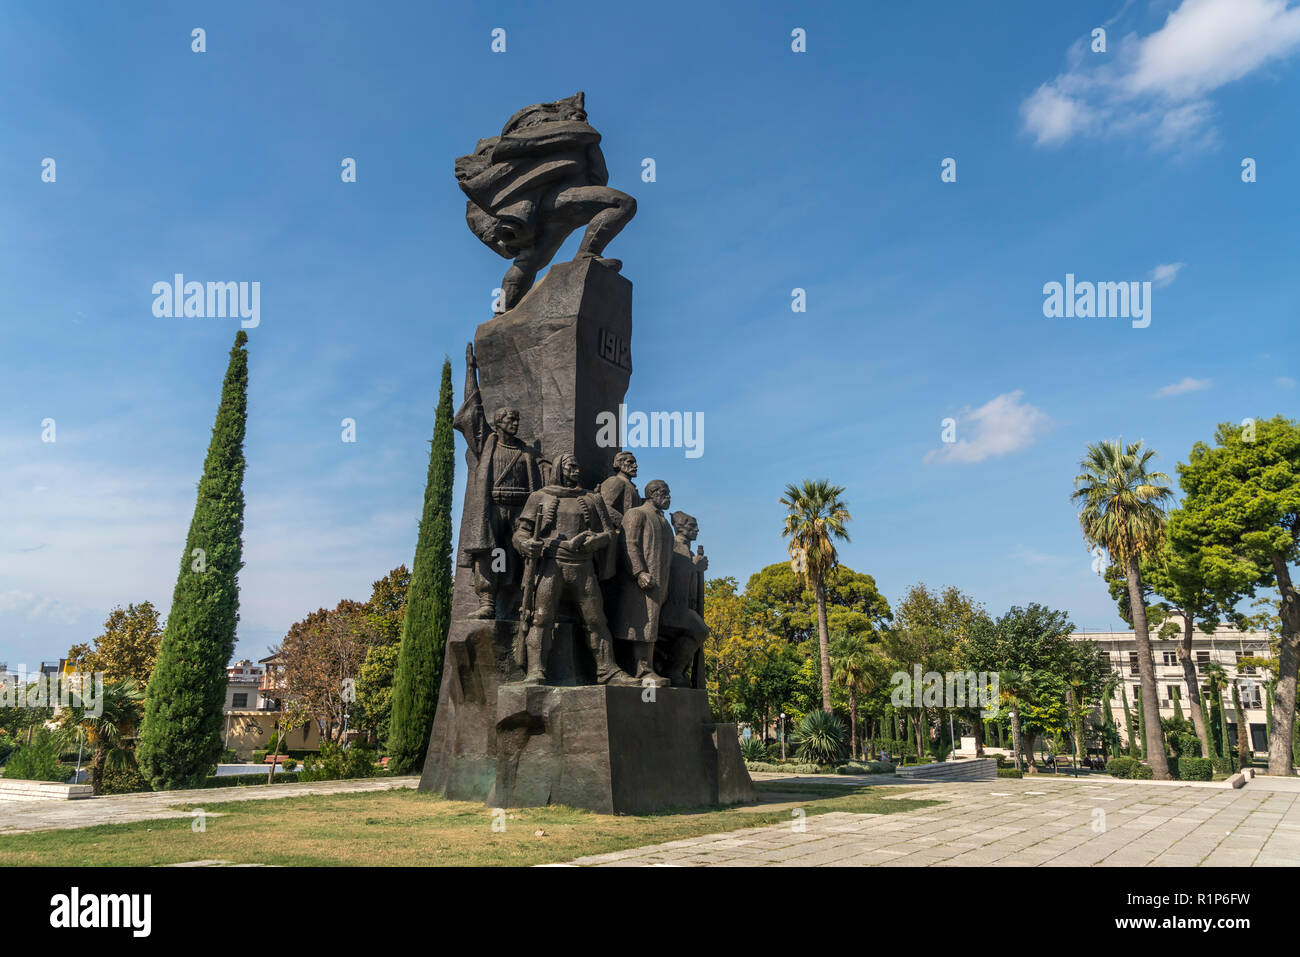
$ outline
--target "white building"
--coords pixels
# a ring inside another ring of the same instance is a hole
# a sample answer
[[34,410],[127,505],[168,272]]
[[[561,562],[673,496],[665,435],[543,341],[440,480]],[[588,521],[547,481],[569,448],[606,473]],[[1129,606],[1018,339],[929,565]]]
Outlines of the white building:
[[[1270,657],[1269,638],[1266,632],[1243,631],[1227,625],[1221,625],[1212,635],[1198,629],[1193,632],[1192,654],[1203,697],[1209,702],[1209,690],[1204,678],[1204,667],[1211,662],[1221,665],[1230,682],[1222,695],[1229,739],[1235,745],[1237,730],[1231,688],[1236,682],[1254,752],[1266,753],[1268,749],[1264,686],[1269,675],[1261,669],[1238,665],[1239,659]],[[1121,695],[1122,688],[1135,719],[1140,690],[1137,653],[1134,632],[1075,632],[1070,639],[1091,641],[1108,656],[1112,671],[1122,677],[1110,702],[1121,739],[1127,743]],[[1161,718],[1174,717],[1176,699],[1184,717],[1191,721],[1190,702],[1182,665],[1177,656],[1181,641],[1182,619],[1170,619],[1179,626],[1179,638],[1158,639],[1155,627],[1151,631],[1151,643]]]

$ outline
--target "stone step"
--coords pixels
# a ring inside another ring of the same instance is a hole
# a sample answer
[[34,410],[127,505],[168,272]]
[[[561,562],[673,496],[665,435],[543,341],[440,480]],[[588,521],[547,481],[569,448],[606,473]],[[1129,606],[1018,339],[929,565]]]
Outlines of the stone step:
[[37,800],[74,800],[92,797],[93,792],[92,786],[88,784],[67,784],[52,782],[0,778],[0,799]]

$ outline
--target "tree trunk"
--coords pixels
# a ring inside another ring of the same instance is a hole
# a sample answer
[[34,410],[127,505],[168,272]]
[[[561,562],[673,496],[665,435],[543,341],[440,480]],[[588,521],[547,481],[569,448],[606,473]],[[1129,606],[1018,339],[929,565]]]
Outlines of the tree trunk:
[[1127,559],[1125,571],[1130,600],[1137,652],[1143,715],[1145,752],[1155,780],[1171,780],[1160,723],[1159,704],[1145,606],[1141,591],[1141,577],[1136,554]]
[[1084,726],[1083,706],[1081,696],[1071,687],[1067,692],[1074,742],[1073,753],[1076,767],[1082,763],[1082,753]]
[[95,752],[91,765],[91,775],[92,793],[99,796],[102,792],[103,780],[107,757],[107,749],[101,745]]
[[832,695],[827,612],[826,608],[827,600],[824,582],[819,578],[815,590],[817,609],[823,710],[827,713],[832,713]]
[[1022,731],[1021,738],[1021,745],[1024,750],[1025,769],[1027,773],[1034,774],[1038,773],[1033,753],[1036,735],[1032,734],[1025,735]]
[[1022,772],[1018,707],[1013,704],[1010,710],[1011,718],[1011,728],[1012,744],[1015,766],[1018,771]]
[[848,691],[849,699],[851,732],[850,749],[850,760],[854,760],[858,757],[857,712],[857,704],[856,689],[850,684]]
[[1184,625],[1182,643],[1177,652],[1188,689],[1194,730],[1201,744],[1202,756],[1210,757],[1212,753],[1210,746],[1199,681],[1196,673],[1192,650],[1193,632],[1193,616],[1190,611],[1184,611]]
[[924,741],[928,736],[928,723],[926,720],[926,713],[924,709],[919,709],[918,715],[914,725],[917,741],[917,752],[918,764],[926,752]]
[[1284,776],[1293,774],[1293,723],[1295,719],[1297,694],[1297,674],[1300,669],[1300,602],[1290,576],[1289,568],[1280,556],[1274,555],[1273,562],[1281,599],[1279,613],[1282,623],[1276,684],[1273,697],[1273,717],[1269,745],[1268,771],[1270,775]]

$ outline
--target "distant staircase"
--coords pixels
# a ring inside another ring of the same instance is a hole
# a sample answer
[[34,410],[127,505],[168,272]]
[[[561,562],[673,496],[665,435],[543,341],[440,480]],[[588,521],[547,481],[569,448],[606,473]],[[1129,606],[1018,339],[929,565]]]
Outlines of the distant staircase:
[[953,782],[958,781],[985,781],[997,779],[997,764],[994,759],[983,758],[897,767],[896,772],[898,777],[927,781]]

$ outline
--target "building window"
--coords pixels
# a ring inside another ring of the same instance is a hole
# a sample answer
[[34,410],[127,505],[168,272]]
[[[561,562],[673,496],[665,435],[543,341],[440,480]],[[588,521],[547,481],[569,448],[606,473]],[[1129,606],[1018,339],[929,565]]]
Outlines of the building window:
[[1171,701],[1181,699],[1181,685],[1166,685],[1167,698]]
[[1255,674],[1255,669],[1251,666],[1244,666],[1240,663],[1243,657],[1250,657],[1239,651],[1236,654],[1238,674],[1251,675]]
[[1261,686],[1253,682],[1244,682],[1241,687],[1241,698],[1243,708],[1250,709],[1258,709],[1262,707],[1262,703]]
[[1211,655],[1209,651],[1196,651],[1196,666],[1198,670],[1202,670],[1211,663]]
[[1176,652],[1170,651],[1164,651],[1162,654],[1162,661],[1165,666],[1178,666],[1178,661]]
[[236,693],[232,695],[232,709],[242,709],[247,707],[248,695],[247,693]]
[[1135,650],[1128,652],[1129,668],[1130,675],[1136,675],[1140,673],[1139,671],[1138,654]]

